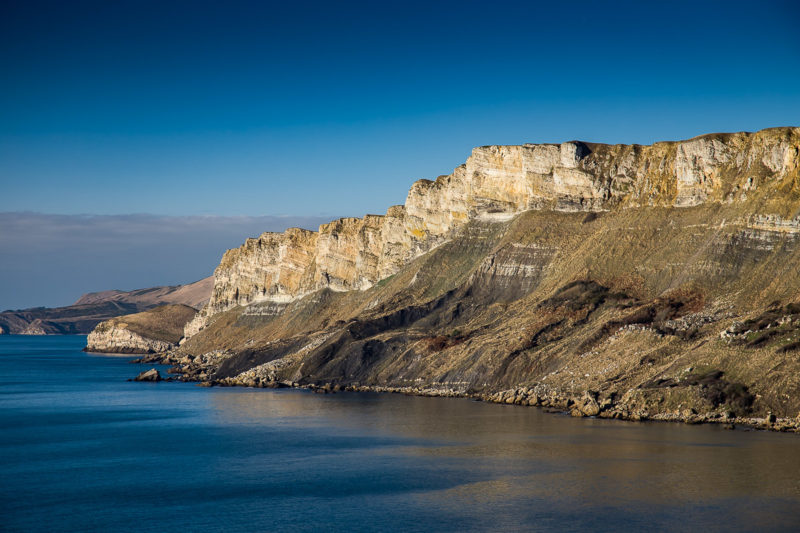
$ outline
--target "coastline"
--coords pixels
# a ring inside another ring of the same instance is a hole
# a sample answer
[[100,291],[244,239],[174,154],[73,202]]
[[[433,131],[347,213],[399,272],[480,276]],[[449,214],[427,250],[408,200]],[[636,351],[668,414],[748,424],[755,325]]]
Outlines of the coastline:
[[[4,403],[6,495],[15,510],[6,522],[13,529],[32,531],[59,529],[125,530],[150,512],[162,518],[144,522],[146,530],[199,528],[198,517],[209,516],[208,530],[252,531],[253,524],[283,524],[286,530],[373,530],[376,523],[389,524],[385,512],[396,512],[391,528],[406,531],[453,531],[528,530],[542,525],[554,506],[564,511],[551,520],[554,532],[567,527],[593,530],[600,519],[612,529],[669,528],[689,510],[695,522],[712,525],[722,516],[749,526],[743,530],[796,529],[798,463],[794,437],[760,430],[745,434],[716,426],[616,423],[598,419],[577,420],[556,409],[524,409],[461,398],[422,397],[452,394],[445,388],[409,394],[378,394],[365,386],[362,393],[326,394],[326,386],[268,391],[242,387],[201,388],[190,382],[175,382],[173,386],[127,382],[127,378],[154,367],[164,375],[168,366],[129,364],[129,359],[80,353],[82,337],[7,339],[3,346]],[[213,502],[223,502],[223,515],[207,512]]]
[[800,418],[778,417],[769,412],[766,417],[731,416],[717,412],[700,413],[691,407],[679,412],[659,412],[653,413],[633,407],[623,402],[606,399],[600,400],[596,392],[588,391],[569,393],[541,384],[487,392],[460,391],[448,386],[428,387],[326,383],[301,383],[295,381],[236,376],[232,378],[215,379],[211,377],[212,365],[208,364],[201,369],[187,365],[171,352],[159,354],[143,354],[142,358],[132,359],[129,363],[170,365],[168,381],[194,382],[200,387],[284,388],[306,389],[319,394],[333,394],[343,392],[365,392],[386,393],[425,397],[463,398],[481,402],[542,408],[545,412],[563,414],[578,418],[596,418],[640,422],[669,422],[689,425],[710,424],[720,424],[727,429],[733,430],[739,428],[787,433],[800,433]]

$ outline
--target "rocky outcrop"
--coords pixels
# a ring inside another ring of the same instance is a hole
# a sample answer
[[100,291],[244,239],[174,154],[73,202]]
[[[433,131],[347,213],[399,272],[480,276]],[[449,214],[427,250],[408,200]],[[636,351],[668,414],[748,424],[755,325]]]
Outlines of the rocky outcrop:
[[40,319],[36,319],[25,326],[23,330],[18,333],[24,335],[45,335],[48,333],[45,329],[43,321]]
[[166,305],[139,313],[115,318],[102,322],[88,335],[86,352],[136,354],[159,353],[175,348],[182,336],[183,327],[194,315],[196,310],[188,306],[180,305]]
[[140,373],[132,380],[139,382],[158,382],[162,380],[162,378],[158,370],[154,368]]
[[284,235],[267,234],[225,254],[203,329],[170,353],[144,359],[176,365],[170,372],[209,385],[265,387],[298,386],[321,392],[374,390],[438,396],[461,396],[508,404],[542,406],[582,417],[744,424],[784,431],[797,431],[800,391],[800,178],[798,129],[775,129],[752,134],[710,135],[682,143],[658,143],[649,147],[581,144],[481,148],[450,176],[414,183],[405,206],[392,208],[386,216],[339,220],[312,232],[293,230]]
[[187,339],[205,327],[213,316],[234,307],[266,302],[285,304],[324,288],[336,291],[365,290],[392,275],[415,258],[439,246],[470,221],[503,221],[529,209],[592,212],[649,206],[688,207],[711,202],[722,203],[768,200],[770,192],[785,187],[795,190],[800,146],[800,128],[777,128],[754,133],[712,134],[681,142],[662,142],[650,146],[628,145],[604,145],[570,141],[559,145],[488,146],[475,148],[465,164],[434,181],[420,180],[413,184],[404,205],[391,207],[384,216],[368,215],[362,219],[346,218],[322,225],[317,233],[293,228],[281,234],[266,233],[225,254],[214,274],[214,288],[209,302],[184,330]]
[[164,352],[174,347],[175,343],[167,342],[148,338],[128,330],[125,321],[114,325],[104,321],[96,327],[87,337],[87,352],[106,353],[139,354]]

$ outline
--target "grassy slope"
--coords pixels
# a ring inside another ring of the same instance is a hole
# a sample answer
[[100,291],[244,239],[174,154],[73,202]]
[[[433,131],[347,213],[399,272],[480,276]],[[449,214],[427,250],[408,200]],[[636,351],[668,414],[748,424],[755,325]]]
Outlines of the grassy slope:
[[[778,307],[797,300],[800,293],[800,261],[797,234],[750,230],[741,221],[755,206],[713,204],[689,208],[635,208],[605,213],[594,219],[583,213],[530,211],[505,224],[471,224],[460,236],[422,257],[366,292],[318,292],[290,305],[278,316],[243,316],[241,309],[230,310],[182,348],[194,353],[224,348],[241,354],[220,367],[217,377],[229,376],[278,357],[289,355],[282,378],[311,383],[333,382],[399,386],[447,385],[463,391],[494,391],[535,383],[577,394],[590,389],[606,396],[626,397],[628,403],[655,413],[689,407],[700,409],[748,409],[748,394],[755,412],[774,412],[794,416],[800,409],[800,351],[780,349],[796,340],[799,332],[790,324],[759,344],[749,338],[720,339],[720,332],[733,324],[771,312],[778,318],[788,315]],[[301,350],[316,339],[320,346]]]
[[677,143],[658,143],[652,147],[591,145],[592,156],[583,162],[594,176],[615,176],[620,161],[634,161],[643,180],[608,182],[615,191],[609,212],[594,214],[531,210],[506,223],[470,223],[447,243],[429,252],[366,292],[337,293],[323,290],[285,306],[264,304],[230,310],[213,318],[210,325],[181,348],[182,353],[199,354],[221,349],[235,354],[211,370],[210,380],[224,380],[271,361],[268,378],[310,384],[330,383],[422,388],[449,388],[461,393],[486,394],[525,386],[569,396],[589,391],[630,413],[674,413],[688,410],[795,416],[800,410],[800,306],[791,305],[800,299],[800,233],[753,225],[758,213],[792,219],[800,214],[800,167],[796,164],[778,178],[766,165],[763,147],[782,138],[797,147],[798,130],[781,128],[750,135],[719,135],[737,156],[705,178],[713,185],[703,206],[672,209],[678,193],[675,180]]
[[175,304],[161,306],[142,312],[114,318],[102,323],[97,327],[97,331],[102,331],[111,327],[124,328],[143,337],[172,343],[176,343],[183,337],[183,327],[196,313],[195,309],[186,305]]

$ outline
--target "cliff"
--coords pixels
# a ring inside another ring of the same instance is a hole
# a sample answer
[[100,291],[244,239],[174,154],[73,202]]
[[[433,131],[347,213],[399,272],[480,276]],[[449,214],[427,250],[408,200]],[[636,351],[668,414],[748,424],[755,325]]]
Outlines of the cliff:
[[[772,193],[797,192],[795,180],[798,164],[798,128],[775,128],[754,133],[712,134],[681,142],[661,142],[651,146],[598,144],[571,142],[553,145],[488,146],[475,148],[465,164],[435,181],[419,180],[412,185],[404,206],[392,206],[384,216],[368,215],[363,218],[345,218],[320,226],[318,233],[294,228],[281,234],[266,233],[225,254],[214,274],[214,287],[209,302],[186,328],[186,338],[198,333],[214,315],[233,307],[262,302],[283,304],[324,288],[336,291],[365,290],[448,239],[452,232],[473,220],[505,220],[530,209],[562,211],[603,211],[649,206],[684,207],[710,203],[740,203],[759,200],[769,206]],[[780,203],[771,207],[780,211]]]
[[196,309],[185,305],[164,305],[142,312],[114,318],[104,321],[97,325],[87,338],[87,346],[85,351],[107,353],[139,354],[164,352],[175,347],[182,337],[183,327],[196,313]]
[[182,366],[184,377],[223,385],[274,386],[281,383],[310,387],[391,390],[422,394],[467,396],[508,403],[547,405],[587,416],[730,421],[779,419],[780,428],[794,427],[800,404],[800,164],[800,128],[779,128],[752,133],[706,135],[687,141],[638,146],[579,143],[479,148],[450,175],[413,184],[406,203],[381,216],[337,220],[313,232],[298,230],[264,235],[226,253],[216,271],[212,298],[187,330],[188,340],[162,360]]
[[76,334],[88,334],[101,322],[113,317],[139,312],[161,305],[170,304],[181,304],[199,309],[208,301],[213,285],[213,278],[209,276],[196,282],[183,285],[154,287],[129,291],[114,290],[84,294],[73,305],[57,308],[48,308],[42,307],[0,312],[0,334],[45,335]]

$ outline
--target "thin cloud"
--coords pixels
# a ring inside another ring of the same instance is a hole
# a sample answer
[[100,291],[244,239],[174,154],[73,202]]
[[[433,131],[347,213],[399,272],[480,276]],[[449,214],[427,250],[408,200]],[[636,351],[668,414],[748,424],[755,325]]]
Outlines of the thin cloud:
[[291,226],[316,230],[320,224],[329,221],[332,217],[312,216],[168,216],[141,214],[123,215],[57,215],[26,212],[0,212],[0,309],[15,309],[38,306],[59,306],[71,304],[84,293],[110,289],[127,290],[152,286],[187,283],[211,275],[225,250],[239,246],[246,238],[256,236],[266,231],[282,231]]

